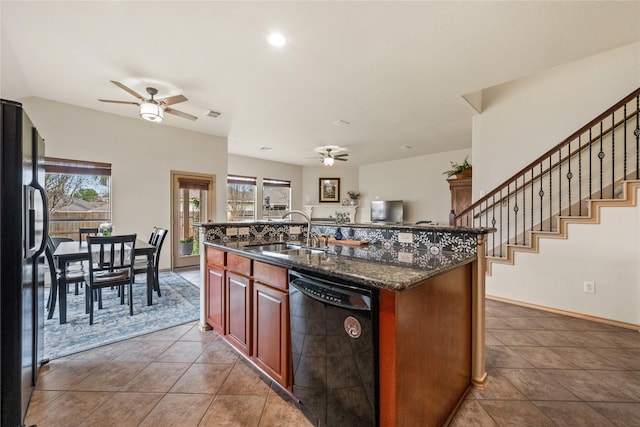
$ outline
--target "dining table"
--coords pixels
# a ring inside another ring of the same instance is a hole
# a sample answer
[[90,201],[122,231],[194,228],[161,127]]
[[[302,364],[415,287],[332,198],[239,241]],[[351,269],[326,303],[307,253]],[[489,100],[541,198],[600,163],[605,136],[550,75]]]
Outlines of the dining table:
[[[65,271],[67,264],[71,262],[89,261],[88,246],[86,241],[69,241],[60,243],[53,254],[57,267],[59,271]],[[154,271],[153,258],[155,247],[144,240],[136,239],[134,250],[134,256],[146,256],[147,263],[146,294],[147,306],[152,305],[155,275]],[[67,323],[67,285],[65,275],[61,274],[58,279],[57,294],[59,302],[59,316],[60,324]],[[52,288],[52,307],[55,307],[55,292]]]

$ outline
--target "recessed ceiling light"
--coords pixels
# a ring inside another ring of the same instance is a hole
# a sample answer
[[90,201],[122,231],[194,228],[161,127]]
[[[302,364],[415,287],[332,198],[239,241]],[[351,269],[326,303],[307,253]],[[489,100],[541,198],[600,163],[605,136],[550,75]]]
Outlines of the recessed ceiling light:
[[286,44],[286,39],[282,34],[278,33],[271,33],[268,37],[267,39],[269,43],[273,46],[278,47],[280,47]]

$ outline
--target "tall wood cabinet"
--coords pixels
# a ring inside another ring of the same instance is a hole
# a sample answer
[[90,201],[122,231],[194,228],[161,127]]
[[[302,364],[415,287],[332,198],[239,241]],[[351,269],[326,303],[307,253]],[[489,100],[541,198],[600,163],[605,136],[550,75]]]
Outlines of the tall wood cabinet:
[[449,179],[448,182],[450,187],[451,197],[450,225],[470,227],[472,226],[472,217],[470,213],[456,220],[455,216],[470,206],[472,199],[472,179],[471,170],[469,169],[467,174],[461,174],[456,178]]

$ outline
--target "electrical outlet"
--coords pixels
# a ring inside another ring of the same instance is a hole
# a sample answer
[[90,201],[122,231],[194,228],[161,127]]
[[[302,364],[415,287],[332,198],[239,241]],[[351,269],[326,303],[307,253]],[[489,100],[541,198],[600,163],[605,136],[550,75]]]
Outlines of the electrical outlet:
[[413,234],[411,233],[399,233],[398,235],[398,239],[400,243],[413,243]]
[[585,293],[594,293],[596,292],[595,287],[595,282],[591,281],[584,281],[584,285],[583,283]]
[[301,234],[301,227],[299,226],[290,226],[289,229],[289,234],[294,234],[296,235]]
[[238,233],[238,229],[234,227],[231,227],[226,229],[226,236],[236,236]]
[[241,235],[249,235],[249,227],[240,227],[242,228],[238,228],[238,234]]

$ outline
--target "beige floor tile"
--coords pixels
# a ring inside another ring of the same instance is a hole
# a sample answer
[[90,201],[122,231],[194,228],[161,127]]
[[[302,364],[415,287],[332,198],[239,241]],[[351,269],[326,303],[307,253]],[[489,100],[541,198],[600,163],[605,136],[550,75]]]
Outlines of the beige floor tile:
[[605,370],[612,369],[620,369],[619,365],[607,357],[598,355],[588,349],[579,347],[551,347],[549,350],[572,363],[579,368],[584,369],[601,369]]
[[237,352],[228,344],[221,340],[217,340],[208,344],[196,361],[196,363],[219,363],[232,364],[236,362],[239,357]]
[[165,395],[144,420],[140,424],[141,427],[193,427],[198,426],[213,399],[213,395],[205,394],[177,394],[171,393]]
[[160,340],[156,341],[152,340],[140,340],[136,345],[124,351],[113,360],[116,361],[153,361],[168,348],[173,344],[173,341],[167,340]]
[[610,386],[618,390],[626,396],[636,402],[640,402],[640,371],[608,371],[590,370],[589,373]]
[[452,427],[493,427],[497,425],[477,400],[465,400],[462,404],[449,426]]
[[223,395],[219,394],[214,400],[204,417],[200,425],[202,427],[258,427],[266,401],[266,396],[247,395],[241,396]]
[[611,331],[603,332],[597,331],[599,332],[590,332],[590,334],[598,337],[608,342],[617,347],[622,348],[640,348],[640,334],[636,331]]
[[151,392],[168,392],[175,384],[178,380],[186,371],[190,365],[189,363],[169,363],[151,362],[148,366],[134,377],[131,380],[122,390],[126,391]]
[[34,425],[50,427],[78,427],[86,425],[86,421],[94,410],[108,400],[114,394],[110,392],[66,392],[48,404],[38,408],[33,408],[29,412],[27,418],[27,425]]
[[593,408],[613,422],[616,426],[625,427],[636,427],[639,425],[640,415],[640,403],[619,403],[597,402],[589,403]]
[[473,389],[472,392],[473,396],[478,400],[489,399],[517,400],[526,400],[526,397],[503,376],[499,372],[497,369],[489,369],[488,371],[489,379],[484,389]]
[[557,425],[530,401],[512,401],[490,400],[488,401],[480,401],[480,403],[485,410],[496,422],[499,426],[510,427],[554,427]]
[[74,390],[87,391],[119,391],[147,366],[149,362],[114,362],[105,362],[101,365],[95,368],[88,377],[74,386]]
[[587,371],[579,370],[543,370],[557,379],[556,380],[575,395],[582,400],[590,402],[596,401],[607,402],[622,402],[632,400],[617,389],[598,379]]
[[613,427],[614,425],[605,417],[599,413],[586,403],[582,402],[553,402],[543,401],[534,403],[537,407],[559,426],[564,427]]
[[621,369],[632,370],[640,370],[640,349],[626,349],[616,348],[612,349],[598,348],[588,348],[591,352],[601,357],[610,359],[609,360]]
[[186,363],[194,362],[200,355],[207,345],[207,342],[197,341],[176,341],[163,353],[155,361],[164,362],[188,362]]
[[494,337],[499,340],[502,344],[510,346],[535,346],[540,344],[536,339],[530,336],[524,334],[519,330],[508,330],[492,330],[491,332]]
[[74,354],[72,358],[74,360],[98,360],[103,361],[108,360],[112,360],[123,352],[132,347],[138,342],[138,338],[133,338],[133,339],[122,341],[82,352]]
[[101,362],[95,361],[80,361],[66,360],[64,361],[56,360],[49,362],[49,371],[42,371],[39,379],[36,385],[36,389],[41,390],[69,390],[92,374],[92,370],[100,366]]
[[170,390],[173,393],[202,393],[215,395],[218,391],[234,366],[230,364],[193,364],[188,369]]
[[162,393],[137,393],[119,392],[114,395],[92,413],[89,419],[85,421],[85,426],[98,427],[134,427],[138,426],[154,407],[164,396]]
[[169,328],[146,335],[142,338],[145,340],[163,341],[165,340],[174,341],[179,339],[185,334],[193,327],[194,323],[189,323]]
[[269,427],[273,426],[286,427],[313,427],[313,425],[293,403],[283,400],[278,394],[271,390],[268,396],[264,412],[259,425],[261,427]]
[[507,346],[492,346],[486,345],[486,363],[487,367],[504,368],[533,368],[534,366]]
[[258,373],[254,368],[248,366],[247,364],[240,360],[236,363],[220,390],[220,394],[231,395],[257,395],[266,396],[269,391],[269,386]]
[[553,371],[544,371],[536,369],[500,369],[499,372],[513,385],[530,400],[567,401],[575,401],[579,400],[575,395],[565,388],[554,379]]
[[537,368],[543,368],[564,369],[577,368],[577,366],[567,359],[555,353],[547,348],[538,346],[537,347],[525,346],[518,347],[512,347],[513,351]]
[[180,341],[201,341],[210,342],[215,340],[219,338],[219,335],[215,331],[211,330],[205,331],[201,331],[198,324],[196,324],[180,338]]

